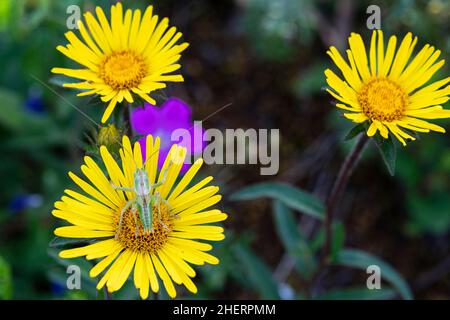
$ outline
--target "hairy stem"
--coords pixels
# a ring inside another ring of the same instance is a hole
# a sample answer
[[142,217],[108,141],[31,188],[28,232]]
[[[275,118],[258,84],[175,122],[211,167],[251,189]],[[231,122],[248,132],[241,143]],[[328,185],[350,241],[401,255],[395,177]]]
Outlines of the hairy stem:
[[342,193],[345,188],[352,173],[368,140],[368,136],[363,132],[359,137],[355,145],[344,161],[340,169],[330,194],[326,202],[325,228],[326,232],[325,244],[322,259],[326,259],[330,253],[333,234],[332,226],[335,208]]

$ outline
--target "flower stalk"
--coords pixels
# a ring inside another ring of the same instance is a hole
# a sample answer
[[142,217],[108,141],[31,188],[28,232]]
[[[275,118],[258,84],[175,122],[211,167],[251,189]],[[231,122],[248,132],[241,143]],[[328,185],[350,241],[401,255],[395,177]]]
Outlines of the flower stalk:
[[331,244],[333,236],[333,230],[332,225],[334,217],[335,206],[347,184],[350,177],[368,141],[368,136],[362,132],[353,148],[347,156],[342,165],[326,203],[325,228],[326,233],[322,259],[327,259],[331,250]]

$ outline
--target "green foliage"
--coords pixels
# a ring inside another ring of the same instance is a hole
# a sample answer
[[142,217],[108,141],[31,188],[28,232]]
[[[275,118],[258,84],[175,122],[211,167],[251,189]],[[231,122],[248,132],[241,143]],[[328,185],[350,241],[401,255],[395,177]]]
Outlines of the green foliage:
[[297,222],[292,212],[280,201],[276,200],[273,205],[273,212],[277,233],[282,242],[287,253],[294,259],[296,268],[300,274],[306,278],[310,277],[316,268],[317,262],[306,238],[302,234],[297,225]]
[[344,139],[346,141],[347,141],[351,140],[357,136],[361,133],[365,132],[367,129],[367,125],[366,123],[362,123],[354,126],[347,134]]
[[413,298],[412,293],[407,283],[399,273],[390,265],[379,258],[372,255],[363,251],[354,249],[344,249],[339,252],[336,257],[335,263],[349,267],[358,268],[364,270],[366,270],[368,266],[375,265],[379,267],[381,271],[381,277],[388,281],[399,294],[405,299],[409,300]]
[[10,267],[6,260],[0,256],[0,300],[3,299],[10,299],[12,296],[12,277]]
[[377,134],[373,139],[376,145],[382,159],[387,168],[390,175],[393,176],[395,175],[396,159],[397,150],[396,149],[396,145],[393,140],[392,134],[386,139]]
[[325,210],[324,204],[317,198],[313,195],[284,183],[269,182],[267,183],[261,183],[245,187],[233,193],[230,198],[233,200],[251,200],[263,197],[267,197],[281,201],[290,208],[309,215],[318,219],[323,219]]
[[242,243],[234,245],[233,250],[243,270],[242,271],[248,276],[248,280],[251,285],[258,293],[261,299],[279,299],[277,284],[273,278],[269,267],[255,254],[252,251],[248,246]]
[[[330,253],[330,257],[333,261],[337,255],[344,246],[345,238],[345,232],[344,225],[340,222],[334,222],[332,225],[332,236]],[[325,242],[325,229],[322,227],[317,233],[314,238],[310,240],[310,245],[313,251],[316,252],[320,250],[324,246]]]
[[298,77],[294,81],[293,86],[293,90],[296,95],[300,97],[309,97],[320,93],[323,87],[324,71],[328,66],[325,61],[319,61],[306,69],[301,73],[299,73]]
[[57,248],[64,247],[72,245],[76,245],[80,246],[89,244],[92,240],[93,239],[73,238],[67,238],[57,237],[57,236],[49,243],[49,247],[53,248]]
[[296,1],[282,0],[278,1],[262,0],[251,0],[246,3],[246,7],[244,18],[244,28],[249,36],[249,40],[256,50],[258,54],[267,59],[275,60],[279,61],[288,59],[298,52],[298,47],[295,43],[300,43],[306,45],[310,43],[314,34],[315,22],[313,15],[314,6],[311,1]]
[[450,226],[450,203],[448,194],[444,193],[435,193],[425,197],[416,196],[418,197],[411,197],[408,202],[410,209],[411,220],[407,226],[412,233],[426,232],[430,232],[437,235],[446,233]]

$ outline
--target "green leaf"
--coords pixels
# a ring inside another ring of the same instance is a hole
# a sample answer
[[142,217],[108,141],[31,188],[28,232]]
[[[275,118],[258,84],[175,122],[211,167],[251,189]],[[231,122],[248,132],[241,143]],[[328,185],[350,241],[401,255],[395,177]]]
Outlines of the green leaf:
[[361,133],[366,131],[367,127],[366,123],[362,123],[354,126],[347,134],[344,139],[346,141],[348,141],[354,138],[360,134]]
[[6,260],[4,260],[0,255],[0,300],[2,300],[11,299],[12,295],[12,279],[11,270],[9,265]]
[[82,244],[84,245],[88,244],[92,242],[92,239],[76,238],[64,238],[56,236],[49,244],[49,247],[54,248],[63,247],[73,245],[78,245]]
[[15,92],[8,90],[4,89],[0,89],[0,100],[1,104],[2,112],[0,112],[0,125],[14,131],[19,130],[22,126],[24,121],[25,115],[22,106],[22,102]]
[[320,61],[309,66],[299,74],[295,80],[294,78],[293,89],[295,94],[300,97],[311,96],[314,94],[320,93],[323,83],[323,70],[325,70],[328,63],[324,61]]
[[367,288],[362,287],[360,288],[351,288],[339,289],[331,290],[325,293],[314,298],[316,300],[377,300],[386,300],[391,299],[395,297],[395,290],[390,288],[386,288],[371,290]]
[[340,222],[333,225],[333,230],[331,246],[331,260],[335,260],[338,254],[342,249],[344,247],[345,237],[345,232],[344,225]]
[[391,176],[395,176],[396,158],[396,146],[391,136],[390,135],[388,139],[386,139],[378,135],[374,136],[374,141],[386,166]]
[[233,250],[241,267],[242,267],[244,272],[248,277],[248,281],[259,294],[262,299],[280,299],[278,292],[277,285],[268,266],[267,266],[263,260],[253,253],[251,249],[245,244],[238,243],[234,245]]
[[308,278],[314,272],[316,265],[316,261],[307,241],[301,234],[297,226],[297,223],[293,214],[282,202],[277,200],[273,205],[273,212],[277,233],[289,255],[294,259],[296,268],[300,274]]
[[338,253],[335,262],[337,264],[361,269],[366,270],[368,266],[372,265],[376,265],[380,268],[381,272],[381,277],[390,283],[393,287],[404,299],[409,300],[413,298],[412,293],[407,283],[401,275],[390,265],[384,261],[379,258],[368,253],[360,250],[352,249],[344,249]]
[[267,197],[281,201],[290,208],[319,219],[323,219],[325,214],[325,207],[322,201],[313,195],[294,187],[284,183],[269,182],[267,183],[262,183],[249,186],[239,190],[231,195],[231,200],[251,200],[263,197]]
[[[344,245],[345,237],[345,232],[344,225],[338,221],[333,223],[332,228],[332,248],[331,246],[332,257],[335,257],[336,253],[340,251]],[[314,238],[312,238],[310,242],[310,246],[313,252],[315,252],[323,247],[325,240],[325,229],[321,228],[317,233]]]

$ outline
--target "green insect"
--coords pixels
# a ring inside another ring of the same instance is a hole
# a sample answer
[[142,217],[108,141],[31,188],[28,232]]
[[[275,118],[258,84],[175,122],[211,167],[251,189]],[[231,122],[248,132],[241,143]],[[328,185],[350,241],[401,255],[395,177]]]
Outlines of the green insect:
[[152,192],[158,187],[164,184],[166,180],[168,171],[170,167],[171,162],[164,172],[162,179],[158,182],[151,185],[148,174],[145,169],[145,165],[141,168],[136,169],[133,176],[134,183],[133,188],[126,188],[112,185],[114,189],[135,193],[135,197],[129,200],[121,210],[118,229],[115,236],[117,239],[122,227],[123,217],[129,208],[130,209],[135,221],[136,229],[135,236],[139,236],[138,218],[136,214],[137,212],[142,225],[144,234],[150,234],[153,230],[153,208],[157,208],[158,221],[164,228],[168,229],[168,226],[163,223],[161,219],[161,204],[165,204],[170,209],[169,203],[161,196],[159,192]]

